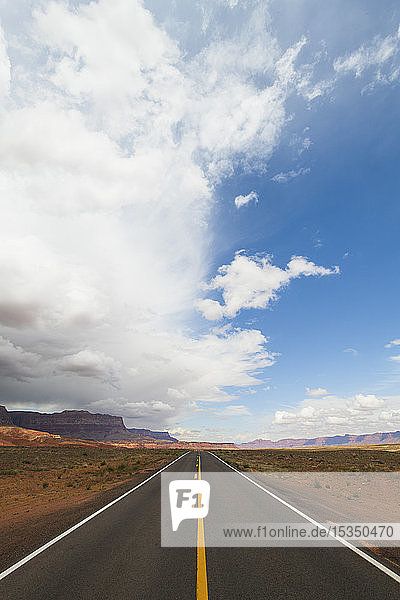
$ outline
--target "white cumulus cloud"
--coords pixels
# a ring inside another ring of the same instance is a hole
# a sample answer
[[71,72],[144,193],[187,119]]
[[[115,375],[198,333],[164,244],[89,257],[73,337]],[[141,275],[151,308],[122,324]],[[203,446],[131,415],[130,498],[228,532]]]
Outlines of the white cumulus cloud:
[[317,265],[301,256],[293,256],[284,269],[274,266],[270,257],[245,256],[242,252],[237,252],[231,264],[220,267],[218,275],[208,284],[203,287],[207,290],[220,290],[224,303],[222,304],[214,300],[206,299],[197,301],[196,305],[205,317],[211,320],[220,319],[224,316],[231,318],[235,317],[240,310],[246,308],[266,308],[272,301],[277,299],[278,292],[288,285],[291,280],[303,276],[324,276],[339,273],[338,267],[328,268]]
[[306,398],[295,410],[279,410],[275,412],[272,422],[273,428],[279,431],[282,436],[301,437],[313,437],[323,435],[329,435],[351,433],[369,433],[392,430],[400,428],[400,411],[396,397],[381,397],[374,394],[357,393],[353,396],[345,398],[333,395],[325,395]]
[[242,195],[237,196],[234,201],[236,206],[238,209],[248,204],[252,201],[256,203],[258,202],[258,195],[256,192],[252,191],[250,193],[244,196]]

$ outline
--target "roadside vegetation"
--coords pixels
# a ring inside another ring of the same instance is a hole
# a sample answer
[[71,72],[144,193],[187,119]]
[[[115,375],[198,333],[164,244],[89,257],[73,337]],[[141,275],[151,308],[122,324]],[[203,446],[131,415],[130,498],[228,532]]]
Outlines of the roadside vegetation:
[[300,449],[248,450],[218,450],[213,452],[232,466],[241,471],[328,471],[338,471],[342,472],[357,471],[400,471],[400,449],[397,444],[396,447],[380,446],[325,449]]
[[156,471],[182,454],[184,450],[160,449],[134,449],[71,447],[54,448],[50,447],[41,448],[33,447],[0,447],[0,524],[31,513],[46,513],[60,507],[83,501],[102,491],[122,483]]

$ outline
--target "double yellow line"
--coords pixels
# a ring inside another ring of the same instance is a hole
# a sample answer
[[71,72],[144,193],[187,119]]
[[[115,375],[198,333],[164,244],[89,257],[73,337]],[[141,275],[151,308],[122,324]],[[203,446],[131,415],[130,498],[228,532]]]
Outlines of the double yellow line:
[[[204,526],[204,521],[203,518],[198,519],[197,537],[197,592],[196,596],[197,600],[208,600],[207,572],[206,563],[205,541]],[[199,454],[198,459],[198,471],[195,476],[200,480],[201,478],[201,459]]]

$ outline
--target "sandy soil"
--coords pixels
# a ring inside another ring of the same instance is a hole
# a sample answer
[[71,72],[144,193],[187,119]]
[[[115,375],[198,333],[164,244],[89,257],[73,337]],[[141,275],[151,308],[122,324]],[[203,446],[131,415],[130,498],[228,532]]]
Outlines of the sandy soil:
[[179,450],[120,449],[73,447],[51,448],[34,448],[8,447],[0,449],[0,571],[9,566],[30,552],[124,492],[183,453]]

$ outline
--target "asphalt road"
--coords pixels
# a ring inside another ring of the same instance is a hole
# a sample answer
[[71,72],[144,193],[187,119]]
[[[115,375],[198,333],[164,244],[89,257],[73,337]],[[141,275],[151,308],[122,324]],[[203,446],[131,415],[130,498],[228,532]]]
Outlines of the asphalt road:
[[[0,581],[0,599],[5,600],[125,600],[204,599],[204,589],[198,594],[196,589],[198,564],[196,548],[162,548],[160,544],[160,476],[158,475],[133,492],[38,555]],[[205,548],[208,598],[225,600],[246,599],[297,599],[384,600],[400,598],[400,584],[347,548]],[[176,472],[188,472],[188,478],[194,477],[198,452],[191,452],[167,469]],[[207,452],[201,452],[202,471],[229,471],[228,467]],[[289,510],[264,494],[262,502],[268,501],[270,510],[280,515]],[[227,490],[226,502],[235,502],[235,490]],[[207,546],[207,520],[205,520],[205,537]],[[252,486],[243,479],[243,486]]]

